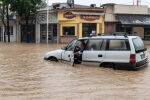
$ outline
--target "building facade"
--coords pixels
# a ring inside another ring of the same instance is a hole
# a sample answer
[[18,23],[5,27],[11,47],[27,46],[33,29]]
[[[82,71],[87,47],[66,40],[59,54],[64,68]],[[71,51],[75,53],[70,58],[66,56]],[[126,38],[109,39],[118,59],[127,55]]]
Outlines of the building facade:
[[[48,23],[47,20],[47,11],[41,11],[37,14],[36,21],[36,43],[46,43],[47,41],[47,35],[48,37],[48,42],[51,43],[57,43],[58,34],[57,30],[58,31],[57,29],[58,25],[57,17],[57,13],[53,11],[49,11],[48,15],[49,19],[48,17]],[[48,24],[48,36],[47,33],[47,22]]]
[[[68,6],[64,3],[58,5],[59,9],[52,9],[52,7],[49,9],[48,14],[48,16],[47,13],[47,9],[43,9],[39,10],[37,15],[36,18],[36,43],[46,43],[47,41],[47,35],[48,37],[48,42],[51,43],[67,43],[71,41],[72,39],[90,36],[91,33],[95,34],[104,33],[104,10],[100,8],[91,8],[87,6],[77,5],[76,5],[72,8],[66,7]],[[50,17],[48,19],[48,36],[47,33],[47,16]],[[67,8],[62,8],[65,7]],[[56,4],[55,5],[56,7]]]
[[[10,27],[9,31],[10,29],[10,41],[13,42],[17,42],[17,25],[16,18],[13,14],[12,16],[11,14],[9,23]],[[5,29],[2,22],[0,22],[0,41],[4,41],[4,35]],[[5,38],[7,42],[8,40],[8,36],[6,33]],[[6,23],[6,22],[5,21],[5,23]]]
[[92,33],[96,35],[97,34],[104,33],[104,18],[103,9],[97,8],[72,8],[74,9],[61,10],[57,10],[58,16],[59,35],[59,39],[60,43],[65,43],[72,40],[72,39],[77,38],[88,37]]
[[[147,6],[137,6],[127,5],[105,4],[101,6],[103,7],[93,7],[81,5],[75,5],[71,7],[66,3],[56,3],[49,7],[48,11],[47,13],[47,8],[39,9],[37,14],[29,17],[29,26],[28,31],[25,30],[27,30],[25,26],[26,22],[24,18],[20,18],[15,15],[16,17],[13,16],[10,21],[10,31],[11,37],[10,35],[11,42],[15,42],[36,43],[47,43],[47,39],[48,39],[48,43],[67,43],[71,41],[73,39],[78,38],[87,37],[91,35],[105,33],[121,32],[134,33],[146,40],[150,40],[150,11]],[[4,29],[5,29],[1,21],[0,24],[0,41],[4,41]],[[6,34],[6,40],[8,39]],[[48,33],[47,35],[47,30],[48,28]],[[47,23],[48,23],[48,27],[47,28]]]
[[141,6],[125,5],[109,4],[105,4],[101,6],[104,7],[105,13],[105,33],[121,32],[125,32],[130,34],[133,33],[141,37],[146,40],[150,40],[150,13],[148,11],[148,6]]

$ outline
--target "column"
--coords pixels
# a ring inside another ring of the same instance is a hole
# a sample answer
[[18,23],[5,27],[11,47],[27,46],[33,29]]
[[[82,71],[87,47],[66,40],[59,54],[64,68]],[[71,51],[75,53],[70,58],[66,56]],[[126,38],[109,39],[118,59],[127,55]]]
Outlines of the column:
[[82,23],[79,23],[79,38],[82,38]]

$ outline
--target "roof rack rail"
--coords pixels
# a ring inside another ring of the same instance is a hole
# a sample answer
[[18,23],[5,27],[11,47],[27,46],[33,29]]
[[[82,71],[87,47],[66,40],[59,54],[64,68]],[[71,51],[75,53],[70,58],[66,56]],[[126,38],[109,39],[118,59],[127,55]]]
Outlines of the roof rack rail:
[[96,34],[89,35],[91,36],[89,37],[102,36],[123,36],[127,38],[129,36],[138,36],[134,33],[129,34],[125,32],[115,32],[113,33],[100,33],[96,35]]
[[114,36],[126,36],[124,37],[131,36],[136,36],[138,35],[131,33],[133,34],[129,34],[125,32],[116,32],[112,33],[105,33],[100,36],[111,36],[109,35]]

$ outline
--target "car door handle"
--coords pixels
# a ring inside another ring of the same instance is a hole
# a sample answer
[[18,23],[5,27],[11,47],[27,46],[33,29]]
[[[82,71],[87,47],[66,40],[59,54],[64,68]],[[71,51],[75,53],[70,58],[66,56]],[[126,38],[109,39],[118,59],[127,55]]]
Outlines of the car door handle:
[[98,57],[103,57],[103,55],[98,55]]

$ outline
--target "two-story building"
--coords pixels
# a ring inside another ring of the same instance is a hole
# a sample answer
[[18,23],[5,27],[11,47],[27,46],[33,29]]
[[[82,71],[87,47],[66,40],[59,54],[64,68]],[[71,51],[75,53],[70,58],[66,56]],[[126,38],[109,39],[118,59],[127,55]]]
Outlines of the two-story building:
[[125,5],[109,4],[105,4],[101,6],[104,7],[105,13],[105,33],[118,32],[126,32],[130,34],[131,33],[137,34],[138,35],[144,39],[149,40],[150,40],[150,13],[148,12],[149,10],[148,11],[148,6],[141,6]]
[[[104,33],[104,10],[101,8],[92,7],[88,6],[80,5],[74,5],[74,6],[70,8],[67,3],[56,3],[58,4],[54,4],[49,8],[48,15],[47,14],[47,8],[46,8],[39,10],[36,19],[36,42],[39,43],[46,43],[47,39],[47,35],[49,43],[67,43],[73,39],[75,38],[79,38],[83,37],[90,36],[91,33],[95,34]],[[48,36],[47,33],[47,23],[49,24],[48,29]],[[54,7],[58,7],[54,9],[53,9]],[[49,17],[47,21],[47,16]]]

